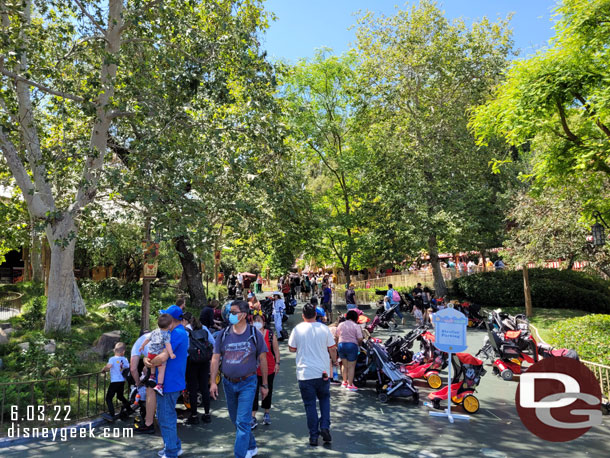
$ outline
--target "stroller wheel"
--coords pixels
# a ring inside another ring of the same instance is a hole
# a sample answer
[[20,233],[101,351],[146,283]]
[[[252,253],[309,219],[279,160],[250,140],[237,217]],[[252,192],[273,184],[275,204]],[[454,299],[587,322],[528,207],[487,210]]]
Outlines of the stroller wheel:
[[438,374],[434,373],[428,376],[427,381],[429,387],[433,389],[437,389],[441,387],[442,383],[441,377]]
[[480,406],[479,400],[473,395],[469,394],[464,397],[462,403],[464,410],[470,414],[474,414],[479,410]]
[[441,409],[440,400],[439,398],[435,398],[434,400],[433,398],[433,405],[434,409],[440,410]]
[[378,398],[379,401],[383,403],[387,403],[389,399],[388,395],[385,393],[379,393]]
[[418,405],[419,403],[419,393],[415,392],[412,397],[412,402],[414,405]]
[[513,378],[513,372],[509,369],[504,369],[500,374],[502,378],[506,381],[511,381]]

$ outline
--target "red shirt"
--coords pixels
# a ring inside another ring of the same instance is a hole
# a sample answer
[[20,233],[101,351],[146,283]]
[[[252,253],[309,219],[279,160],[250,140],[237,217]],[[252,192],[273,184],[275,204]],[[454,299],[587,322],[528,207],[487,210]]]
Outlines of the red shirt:
[[[272,352],[272,341],[270,341],[271,334],[270,334],[269,330],[265,330],[264,340],[268,351],[265,353],[267,357],[267,362],[268,374],[271,374],[275,372],[275,368],[276,362]],[[260,366],[257,370],[257,375],[262,376]]]

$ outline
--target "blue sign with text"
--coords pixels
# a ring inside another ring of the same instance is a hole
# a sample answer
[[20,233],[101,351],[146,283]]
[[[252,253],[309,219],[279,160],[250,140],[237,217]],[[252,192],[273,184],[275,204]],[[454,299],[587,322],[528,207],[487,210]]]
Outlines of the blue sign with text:
[[435,329],[435,341],[434,345],[440,350],[446,352],[456,353],[465,351],[467,347],[466,339],[467,319],[463,314],[451,308],[447,308],[433,314],[432,319]]

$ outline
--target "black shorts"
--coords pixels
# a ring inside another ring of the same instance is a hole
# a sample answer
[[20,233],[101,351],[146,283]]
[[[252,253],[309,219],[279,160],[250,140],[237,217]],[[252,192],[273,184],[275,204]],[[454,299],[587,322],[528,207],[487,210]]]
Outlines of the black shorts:
[[330,302],[324,302],[323,301],[322,306],[327,312],[332,312],[332,303]]

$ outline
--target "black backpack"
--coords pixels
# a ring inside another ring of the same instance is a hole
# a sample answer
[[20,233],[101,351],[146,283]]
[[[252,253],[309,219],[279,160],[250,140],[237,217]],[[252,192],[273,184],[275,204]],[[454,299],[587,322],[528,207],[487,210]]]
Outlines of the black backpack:
[[204,329],[200,329],[196,330],[187,330],[189,335],[189,340],[188,357],[192,363],[206,363],[211,360],[213,352],[213,348],[208,339],[208,332]]

